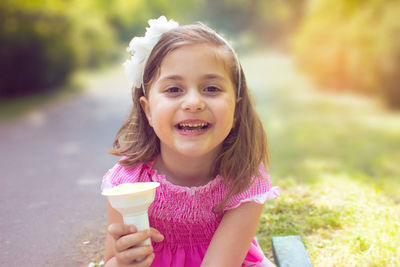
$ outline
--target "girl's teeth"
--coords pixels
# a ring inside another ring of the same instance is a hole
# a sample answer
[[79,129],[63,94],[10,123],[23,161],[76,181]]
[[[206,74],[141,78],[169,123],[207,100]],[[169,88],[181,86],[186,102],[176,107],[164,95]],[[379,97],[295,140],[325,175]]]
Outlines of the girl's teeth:
[[188,124],[184,123],[179,125],[182,127],[203,127],[207,125],[206,123],[189,124]]
[[208,123],[179,123],[178,126],[179,129],[185,132],[196,132],[205,131],[208,127]]

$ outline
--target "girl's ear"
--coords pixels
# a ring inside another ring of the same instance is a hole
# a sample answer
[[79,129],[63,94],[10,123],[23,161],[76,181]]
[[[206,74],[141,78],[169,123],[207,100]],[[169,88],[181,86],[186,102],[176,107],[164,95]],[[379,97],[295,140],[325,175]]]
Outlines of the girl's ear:
[[139,98],[140,104],[145,114],[150,126],[152,127],[152,122],[151,118],[150,105],[148,99],[144,96],[143,96]]
[[236,104],[238,104],[242,99],[242,97],[238,97],[236,100]]

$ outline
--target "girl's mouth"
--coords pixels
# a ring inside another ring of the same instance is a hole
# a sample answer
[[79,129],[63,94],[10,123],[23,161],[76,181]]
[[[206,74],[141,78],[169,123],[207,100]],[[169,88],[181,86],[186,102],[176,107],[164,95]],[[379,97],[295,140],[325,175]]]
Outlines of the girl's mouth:
[[211,126],[209,123],[202,121],[192,121],[194,122],[187,121],[183,121],[185,122],[181,122],[175,125],[175,127],[178,131],[180,133],[184,135],[199,135],[203,133]]

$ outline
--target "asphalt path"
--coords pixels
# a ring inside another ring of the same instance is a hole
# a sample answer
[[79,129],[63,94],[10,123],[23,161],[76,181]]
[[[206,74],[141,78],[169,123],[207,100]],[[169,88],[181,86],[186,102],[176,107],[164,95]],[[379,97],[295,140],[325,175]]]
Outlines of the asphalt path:
[[100,194],[101,178],[118,158],[110,155],[105,151],[111,147],[116,132],[129,112],[131,98],[128,85],[120,69],[104,71],[95,75],[85,86],[84,92],[66,99],[58,100],[29,112],[20,118],[0,123],[0,266],[87,266],[91,260],[99,257],[103,248],[106,222],[105,213],[105,199]]

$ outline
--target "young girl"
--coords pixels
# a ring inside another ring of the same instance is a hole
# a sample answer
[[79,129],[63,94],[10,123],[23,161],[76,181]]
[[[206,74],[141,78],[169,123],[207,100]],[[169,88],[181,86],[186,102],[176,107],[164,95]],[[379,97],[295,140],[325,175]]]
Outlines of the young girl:
[[[268,162],[267,141],[262,126],[251,101],[243,72],[233,49],[224,39],[211,29],[201,24],[180,26],[175,22],[161,17],[157,20],[150,20],[145,37],[134,37],[128,49],[133,54],[131,59],[125,63],[126,72],[133,82],[133,110],[118,132],[111,153],[123,157],[103,178],[102,188],[107,189],[123,183],[150,182],[160,182],[154,201],[148,210],[151,230],[138,232],[134,225],[124,225],[122,216],[108,204],[108,230],[105,253],[106,266],[274,266],[264,257],[254,238],[265,199],[278,197],[279,189],[270,185],[270,180],[265,168]],[[135,246],[150,237],[153,246]]]

